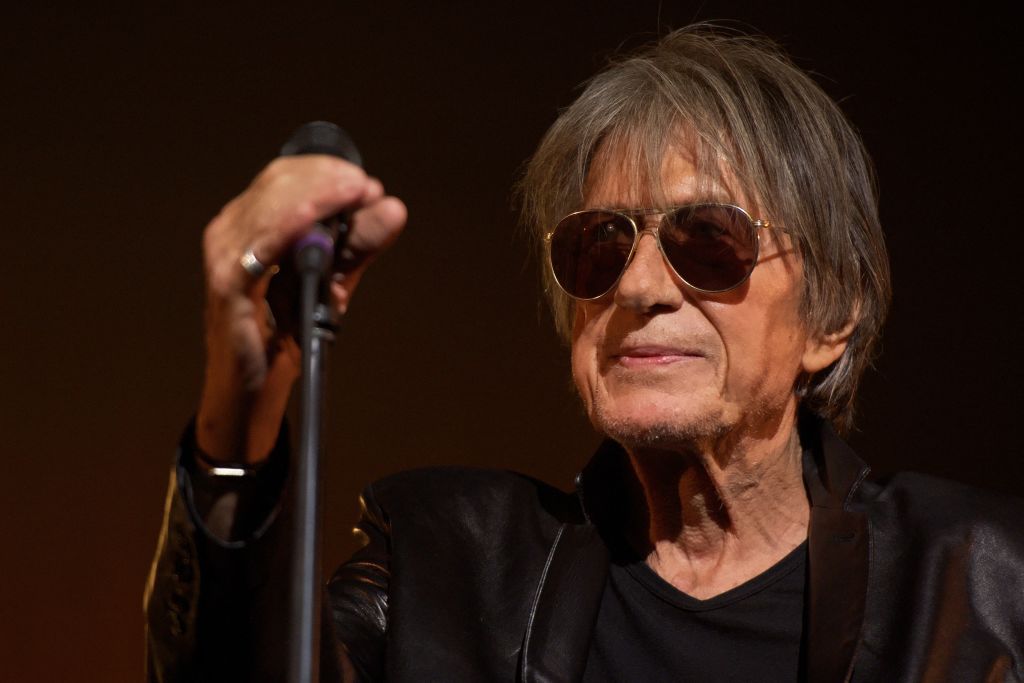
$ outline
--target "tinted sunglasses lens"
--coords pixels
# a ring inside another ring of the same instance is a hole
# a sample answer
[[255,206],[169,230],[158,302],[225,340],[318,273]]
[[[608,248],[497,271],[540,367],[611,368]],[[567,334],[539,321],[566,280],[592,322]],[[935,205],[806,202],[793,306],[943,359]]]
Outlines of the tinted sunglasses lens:
[[552,269],[557,282],[571,296],[584,299],[597,298],[609,291],[615,284],[625,267],[632,248],[635,232],[633,226],[625,216],[607,211],[584,211],[567,216],[556,227],[551,236],[550,253]]
[[721,291],[731,289],[744,281],[753,269],[757,256],[757,240],[756,229],[748,215],[739,208],[725,205],[699,205],[683,208],[668,217],[660,230],[661,245],[669,262],[683,280],[693,287],[708,291]]

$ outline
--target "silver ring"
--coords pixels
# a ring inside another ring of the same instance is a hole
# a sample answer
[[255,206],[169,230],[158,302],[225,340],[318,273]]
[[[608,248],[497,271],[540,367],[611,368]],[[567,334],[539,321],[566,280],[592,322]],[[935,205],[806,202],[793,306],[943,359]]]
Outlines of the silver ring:
[[238,261],[242,267],[252,278],[257,279],[261,278],[271,268],[260,261],[255,255],[251,246],[243,254]]

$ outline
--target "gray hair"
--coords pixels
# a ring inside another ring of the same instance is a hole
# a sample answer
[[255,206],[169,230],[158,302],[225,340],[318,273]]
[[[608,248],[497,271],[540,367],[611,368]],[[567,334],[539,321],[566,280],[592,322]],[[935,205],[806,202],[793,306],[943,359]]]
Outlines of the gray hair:
[[557,118],[529,163],[519,188],[524,218],[542,259],[545,286],[558,331],[567,340],[572,330],[574,303],[556,285],[547,264],[547,245],[543,237],[561,217],[582,207],[589,170],[612,147],[619,172],[630,173],[634,186],[663,197],[659,184],[661,162],[670,147],[681,139],[694,148],[698,173],[703,182],[722,181],[725,169],[771,218],[791,235],[803,263],[804,279],[800,311],[810,333],[827,334],[855,324],[847,348],[835,364],[812,376],[798,378],[795,388],[803,407],[831,421],[842,432],[852,425],[854,402],[860,378],[870,362],[891,299],[888,257],[877,213],[877,194],[873,167],[860,139],[835,102],[770,40],[736,33],[712,25],[700,24],[674,31],[635,54],[617,60],[587,82],[581,96]]

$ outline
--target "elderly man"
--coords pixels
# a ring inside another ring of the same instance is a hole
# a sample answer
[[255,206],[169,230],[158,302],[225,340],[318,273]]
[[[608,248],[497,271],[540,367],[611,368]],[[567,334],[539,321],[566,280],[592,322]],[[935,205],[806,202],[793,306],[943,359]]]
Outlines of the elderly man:
[[[568,494],[517,474],[440,468],[400,474],[367,487],[358,530],[366,544],[328,583],[322,670],[325,679],[420,681],[628,681],[632,680],[987,681],[1024,680],[1024,549],[1019,502],[983,496],[957,485],[905,474],[883,485],[865,480],[868,469],[835,433],[849,427],[858,381],[867,366],[887,308],[889,277],[869,158],[837,106],[769,42],[694,26],[674,33],[596,76],[545,136],[521,184],[525,216],[536,233],[558,327],[571,342],[573,378],[594,427],[608,438]],[[352,250],[372,257],[395,239],[405,219],[404,206],[358,168],[333,158],[310,156],[275,160],[205,231],[208,367],[197,419],[184,436],[168,499],[167,520],[147,594],[151,680],[280,679],[287,504],[280,504],[289,441],[279,426],[297,367],[294,342],[274,336],[264,318],[265,277],[252,276],[259,266],[276,263],[318,218],[353,211]],[[344,311],[369,257],[332,285],[338,308]],[[219,478],[216,465],[240,460],[248,477]]]

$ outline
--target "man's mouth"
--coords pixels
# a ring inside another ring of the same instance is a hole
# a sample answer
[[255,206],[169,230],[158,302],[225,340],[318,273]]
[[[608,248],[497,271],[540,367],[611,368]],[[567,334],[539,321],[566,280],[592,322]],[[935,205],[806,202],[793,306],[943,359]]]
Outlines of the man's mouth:
[[705,357],[696,350],[676,347],[657,345],[639,345],[619,349],[612,357],[614,361],[625,367],[642,367],[666,365]]

